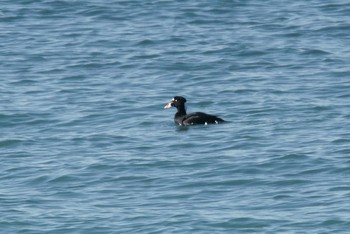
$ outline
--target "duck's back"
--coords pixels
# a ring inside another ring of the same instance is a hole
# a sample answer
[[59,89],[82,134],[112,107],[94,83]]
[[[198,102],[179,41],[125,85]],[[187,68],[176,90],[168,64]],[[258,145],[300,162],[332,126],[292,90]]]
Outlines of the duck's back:
[[186,115],[182,120],[182,125],[195,125],[199,124],[203,125],[212,124],[218,124],[224,122],[224,120],[216,116],[207,114],[202,112],[196,112]]

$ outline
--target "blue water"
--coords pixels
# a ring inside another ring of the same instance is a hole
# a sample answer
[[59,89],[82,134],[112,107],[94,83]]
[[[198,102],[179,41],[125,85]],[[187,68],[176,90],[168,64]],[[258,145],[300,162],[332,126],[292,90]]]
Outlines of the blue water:
[[[0,233],[255,233],[348,233],[350,228],[350,45],[350,3],[346,0],[279,1],[237,0],[228,1],[102,0],[32,0],[14,1],[1,1],[0,16]],[[164,105],[176,95],[186,96],[189,112],[201,111],[220,116],[229,122],[221,125],[182,127],[175,126],[173,120],[175,109],[163,110]]]

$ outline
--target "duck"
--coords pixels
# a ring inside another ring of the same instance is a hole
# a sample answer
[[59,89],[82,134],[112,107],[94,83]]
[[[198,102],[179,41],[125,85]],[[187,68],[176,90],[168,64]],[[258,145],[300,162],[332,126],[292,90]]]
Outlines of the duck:
[[186,111],[185,104],[187,100],[184,97],[180,96],[175,96],[169,103],[164,106],[164,109],[168,109],[172,107],[178,108],[177,109],[177,111],[174,117],[174,123],[180,126],[200,125],[219,124],[225,122],[222,118],[216,117],[218,116],[208,114],[201,112],[196,112],[189,114],[186,113]]

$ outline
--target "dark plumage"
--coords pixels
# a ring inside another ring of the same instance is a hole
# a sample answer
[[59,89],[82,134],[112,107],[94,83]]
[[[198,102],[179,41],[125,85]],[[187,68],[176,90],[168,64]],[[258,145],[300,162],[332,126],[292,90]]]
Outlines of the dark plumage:
[[180,96],[176,96],[163,108],[167,109],[172,107],[176,107],[177,108],[177,112],[175,115],[174,119],[175,123],[182,126],[182,125],[186,126],[191,125],[197,125],[218,124],[224,122],[224,120],[216,116],[200,112],[197,112],[189,114],[186,113],[185,105],[186,99]]

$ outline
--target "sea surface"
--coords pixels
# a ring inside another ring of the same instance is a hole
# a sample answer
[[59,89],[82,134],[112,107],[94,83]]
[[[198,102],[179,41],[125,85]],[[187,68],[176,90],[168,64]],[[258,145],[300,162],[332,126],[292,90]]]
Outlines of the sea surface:
[[[231,0],[168,1],[164,0],[2,0],[0,11],[0,233],[8,234],[67,233],[182,233],[349,233],[350,227],[350,2],[346,0],[323,1]],[[176,109],[163,110],[163,106],[176,95],[187,97],[187,112],[200,111],[217,115],[229,122],[224,124],[203,126],[179,127],[172,122]]]

